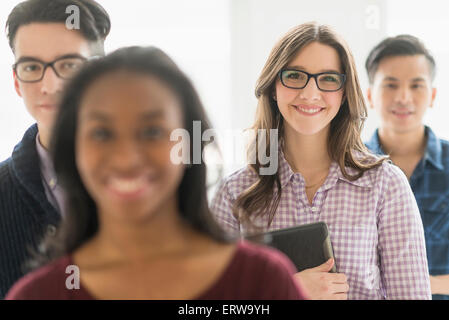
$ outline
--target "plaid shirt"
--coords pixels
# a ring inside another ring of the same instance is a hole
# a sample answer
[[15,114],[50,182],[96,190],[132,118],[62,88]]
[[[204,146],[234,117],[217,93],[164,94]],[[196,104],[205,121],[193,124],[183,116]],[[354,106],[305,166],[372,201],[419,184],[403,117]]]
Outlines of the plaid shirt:
[[[427,139],[426,151],[424,156],[416,167],[410,179],[410,184],[415,196],[421,215],[424,227],[429,270],[431,275],[449,274],[449,142],[447,141],[438,139],[431,129],[426,126],[425,131]],[[377,154],[385,154],[381,147],[377,129],[371,139],[366,144],[369,149]],[[449,300],[449,295],[434,295],[432,299],[442,299]]]
[[[336,262],[337,272],[347,275],[349,287],[348,299],[430,299],[431,295],[423,228],[417,204],[404,173],[397,167],[387,162],[376,168],[370,170],[357,180],[351,181],[345,178],[336,162],[332,163],[326,180],[316,193],[311,206],[305,193],[305,181],[300,173],[294,173],[280,150],[278,171],[282,190],[280,202],[270,226],[267,217],[257,218],[253,223],[266,231],[280,229],[313,222],[324,221],[328,225]],[[232,174],[223,181],[210,205],[218,222],[230,233],[246,234],[254,231],[239,223],[232,213],[232,206],[237,197],[258,179],[258,175],[246,167]],[[354,174],[355,170],[347,167],[348,174]]]

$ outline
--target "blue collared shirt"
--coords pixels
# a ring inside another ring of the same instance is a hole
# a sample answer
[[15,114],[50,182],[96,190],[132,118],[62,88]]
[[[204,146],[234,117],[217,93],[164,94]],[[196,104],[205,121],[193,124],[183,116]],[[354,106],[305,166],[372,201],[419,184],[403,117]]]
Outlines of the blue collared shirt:
[[[409,181],[418,205],[424,226],[429,272],[433,275],[449,274],[449,141],[443,140],[438,138],[429,127],[425,126],[425,133],[427,141],[426,150],[424,156],[420,161],[413,172]],[[385,154],[381,147],[377,129],[366,145],[373,153],[383,155]],[[433,295],[433,299],[445,299],[449,300],[449,295]]]

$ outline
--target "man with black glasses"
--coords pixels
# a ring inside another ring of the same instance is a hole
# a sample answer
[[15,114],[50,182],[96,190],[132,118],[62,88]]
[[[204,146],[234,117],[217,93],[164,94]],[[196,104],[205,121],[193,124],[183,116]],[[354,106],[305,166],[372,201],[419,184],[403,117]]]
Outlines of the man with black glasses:
[[370,83],[367,95],[369,103],[380,114],[381,124],[367,144],[368,148],[378,154],[388,154],[393,162],[406,174],[419,206],[424,228],[432,294],[434,299],[449,299],[449,142],[438,138],[428,126],[424,125],[423,120],[426,110],[433,105],[437,90],[432,85],[436,68],[434,59],[418,38],[408,35],[398,35],[384,40],[372,49],[366,61],[366,67]]
[[[0,164],[0,299],[4,296],[13,283],[27,272],[26,263],[30,256],[30,250],[37,250],[39,242],[46,233],[54,233],[64,211],[65,194],[58,183],[48,151],[53,121],[59,107],[59,101],[64,85],[89,58],[104,54],[104,41],[110,30],[110,19],[103,7],[93,0],[27,0],[17,5],[10,14],[6,23],[8,40],[15,57],[13,68],[14,84],[17,94],[23,98],[27,110],[37,122],[26,131],[23,138],[15,147],[11,157]],[[70,23],[71,18],[79,19],[79,26]],[[79,17],[70,17],[77,13]]]

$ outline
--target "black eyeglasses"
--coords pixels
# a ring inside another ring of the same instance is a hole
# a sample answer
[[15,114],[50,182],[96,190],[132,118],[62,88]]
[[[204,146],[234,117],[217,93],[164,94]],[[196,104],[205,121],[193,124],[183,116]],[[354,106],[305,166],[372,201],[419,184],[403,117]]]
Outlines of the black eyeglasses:
[[286,87],[296,89],[302,89],[306,87],[311,77],[314,79],[319,90],[326,92],[331,92],[340,90],[343,86],[346,79],[346,75],[335,72],[325,72],[313,74],[303,71],[292,69],[284,69],[279,72],[279,77],[282,84]]
[[57,76],[63,79],[71,79],[81,67],[88,59],[80,56],[72,55],[74,56],[64,56],[47,63],[37,59],[31,58],[26,58],[17,62],[13,66],[14,71],[20,81],[29,83],[41,81],[45,73],[46,67],[51,67]]

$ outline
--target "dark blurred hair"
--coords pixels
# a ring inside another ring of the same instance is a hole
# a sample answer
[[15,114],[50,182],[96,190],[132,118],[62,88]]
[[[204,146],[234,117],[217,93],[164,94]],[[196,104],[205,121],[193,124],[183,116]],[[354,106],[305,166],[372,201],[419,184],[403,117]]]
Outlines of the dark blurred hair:
[[14,42],[17,31],[21,26],[33,23],[65,23],[70,14],[66,13],[66,7],[73,5],[79,7],[80,21],[80,28],[78,31],[90,42],[95,45],[94,54],[100,55],[104,55],[104,41],[110,31],[111,25],[109,15],[102,6],[93,0],[27,0],[16,5],[9,15],[6,24],[6,31],[10,47],[14,51]]
[[[154,47],[126,47],[118,50],[102,58],[88,62],[67,87],[61,102],[61,107],[55,121],[50,144],[50,150],[56,173],[61,185],[67,192],[67,198],[66,214],[54,237],[48,236],[43,242],[39,249],[38,256],[30,266],[34,268],[60,256],[71,253],[78,248],[96,233],[98,229],[98,221],[96,205],[82,183],[75,161],[75,140],[80,102],[87,88],[100,77],[115,72],[124,71],[151,76],[157,78],[173,91],[181,103],[184,121],[184,128],[190,133],[190,155],[193,156],[193,121],[201,121],[201,134],[210,128],[208,120],[196,91],[188,78],[164,52]],[[231,241],[214,220],[208,206],[206,182],[206,165],[203,162],[187,166],[177,192],[180,213],[184,221],[191,225],[194,229],[219,241]],[[201,152],[208,143],[201,142]]]
[[428,61],[431,79],[432,80],[434,79],[436,72],[436,66],[434,58],[429,51],[419,39],[411,35],[404,34],[393,37],[388,37],[382,41],[372,49],[367,58],[365,64],[366,71],[367,71],[370,84],[373,83],[375,74],[382,59],[395,56],[403,56],[424,55]]

